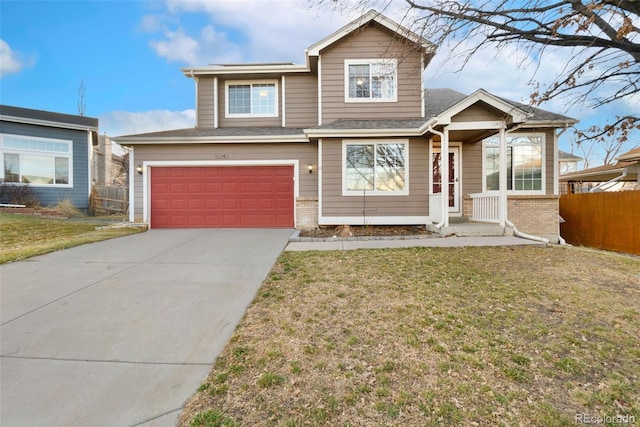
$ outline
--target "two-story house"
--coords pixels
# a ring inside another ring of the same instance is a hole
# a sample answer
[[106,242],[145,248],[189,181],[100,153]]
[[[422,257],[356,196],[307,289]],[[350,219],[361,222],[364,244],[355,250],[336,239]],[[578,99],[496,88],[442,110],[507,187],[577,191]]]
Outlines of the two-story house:
[[117,142],[131,147],[131,221],[144,221],[152,227],[311,227],[342,224],[361,225],[431,224],[433,229],[446,232],[452,216],[507,226],[513,223],[521,231],[558,241],[558,129],[575,124],[576,120],[498,97],[481,89],[468,96],[449,89],[423,89],[423,74],[435,51],[433,44],[373,10],[308,48],[304,65],[285,63],[231,64],[182,69],[184,74],[195,81],[197,122],[193,128],[118,137]]

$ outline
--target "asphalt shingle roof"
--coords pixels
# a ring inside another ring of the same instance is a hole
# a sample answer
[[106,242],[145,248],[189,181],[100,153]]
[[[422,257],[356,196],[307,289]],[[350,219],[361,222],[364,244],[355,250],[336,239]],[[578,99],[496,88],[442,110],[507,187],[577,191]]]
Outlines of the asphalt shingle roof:
[[153,137],[164,138],[168,138],[183,137],[187,138],[210,137],[266,136],[288,136],[303,135],[303,130],[299,128],[267,127],[231,127],[219,128],[196,127],[192,128],[188,128],[164,131],[152,132],[125,136],[128,137],[153,138]]
[[[443,88],[425,89],[425,118],[413,118],[386,120],[339,120],[319,126],[312,127],[309,129],[338,130],[375,129],[416,129],[420,127],[431,118],[436,117],[465,99],[468,95],[451,89]],[[303,135],[305,129],[297,128],[269,127],[226,127],[224,128],[190,128],[122,136],[120,138],[184,138],[217,137],[288,136]],[[530,120],[539,121],[575,121],[568,117],[506,99],[499,98],[510,104],[532,114]]]
[[19,107],[4,105],[0,105],[0,115],[28,119],[38,120],[84,126],[91,127],[98,127],[98,119],[90,117],[84,116],[66,114],[40,110],[30,109]]

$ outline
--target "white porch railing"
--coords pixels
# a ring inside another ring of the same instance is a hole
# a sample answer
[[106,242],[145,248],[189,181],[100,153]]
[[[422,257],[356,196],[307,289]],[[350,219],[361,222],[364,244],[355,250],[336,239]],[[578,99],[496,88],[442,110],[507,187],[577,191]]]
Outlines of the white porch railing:
[[429,194],[429,216],[431,221],[435,223],[439,223],[443,221],[442,214],[442,193]]
[[476,194],[470,194],[473,203],[471,220],[474,221],[499,223],[499,195],[495,194],[474,193]]

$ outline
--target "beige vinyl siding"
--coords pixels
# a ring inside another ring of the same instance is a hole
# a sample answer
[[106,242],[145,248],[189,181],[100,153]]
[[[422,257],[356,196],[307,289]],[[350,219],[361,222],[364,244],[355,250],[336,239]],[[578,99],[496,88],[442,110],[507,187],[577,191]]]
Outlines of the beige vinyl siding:
[[547,195],[554,195],[554,129],[547,129],[545,132],[545,155],[546,155],[545,159],[546,191]]
[[[255,77],[251,79],[247,79],[247,83],[258,81],[277,81],[277,89],[276,94],[278,101],[278,113],[277,117],[258,117],[236,118],[230,118],[226,117],[226,80],[219,77],[218,86],[219,127],[282,127],[282,117],[281,82],[281,78],[269,78]],[[235,78],[229,79],[237,83],[240,79]]]
[[285,115],[286,127],[295,128],[304,128],[318,125],[318,80],[316,75],[307,74],[301,75],[299,74],[285,75]]
[[197,105],[198,109],[197,114],[197,127],[210,128],[214,127],[214,77],[199,77],[197,87],[198,87],[197,100]]
[[322,216],[347,216],[362,217],[366,202],[366,216],[428,216],[428,197],[430,176],[428,168],[428,140],[419,138],[409,139],[409,178],[407,182],[409,189],[409,195],[395,196],[390,195],[378,196],[366,196],[366,201],[364,196],[342,196],[343,163],[342,154],[342,139],[323,139],[322,159],[323,163],[322,176],[323,187],[322,191]]
[[452,122],[462,122],[485,121],[491,121],[500,120],[505,114],[484,103],[480,102],[469,107],[452,117]]
[[483,167],[483,155],[482,142],[481,141],[474,143],[462,143],[461,166],[461,174],[462,180],[461,195],[463,196],[469,194],[482,192],[482,188],[484,176]]
[[[340,119],[385,119],[421,117],[421,54],[414,50],[374,24],[370,24],[326,49],[321,52],[322,106],[322,120],[324,124]],[[397,102],[345,102],[345,60],[364,59],[377,59],[380,58],[396,58],[398,62],[397,85]]]
[[[266,143],[264,144],[183,144],[161,145],[139,145],[134,148],[134,160],[137,166],[145,161],[199,161],[216,160],[221,161],[228,160],[232,161],[253,160],[299,160],[299,198],[318,198],[317,153],[317,143]],[[134,216],[141,219],[143,206],[143,192],[142,188],[144,175],[140,175],[136,173],[134,177],[135,182],[134,203],[135,209]],[[314,173],[310,174],[307,171],[307,166],[310,162],[314,167]]]

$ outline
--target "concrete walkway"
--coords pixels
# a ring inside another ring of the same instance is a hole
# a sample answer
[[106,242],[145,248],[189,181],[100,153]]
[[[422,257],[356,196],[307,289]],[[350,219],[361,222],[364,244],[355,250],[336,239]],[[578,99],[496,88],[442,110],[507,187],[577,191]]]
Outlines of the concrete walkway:
[[453,247],[476,246],[510,246],[533,245],[546,245],[544,243],[511,236],[489,237],[435,237],[410,239],[376,240],[344,240],[304,242],[290,242],[285,249],[287,251],[306,251],[317,250],[321,251],[338,250],[348,250],[368,248],[370,249],[379,248],[397,248],[420,247]]
[[219,230],[157,230],[83,246],[0,266],[1,317],[0,336],[0,424],[4,427],[52,426],[174,426],[183,405],[205,378],[291,235],[292,230]]

